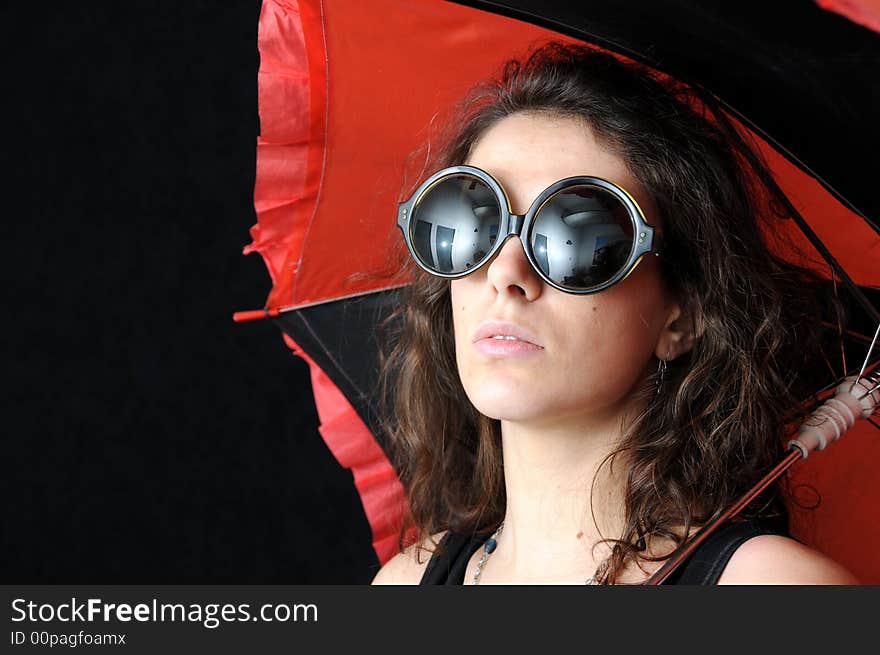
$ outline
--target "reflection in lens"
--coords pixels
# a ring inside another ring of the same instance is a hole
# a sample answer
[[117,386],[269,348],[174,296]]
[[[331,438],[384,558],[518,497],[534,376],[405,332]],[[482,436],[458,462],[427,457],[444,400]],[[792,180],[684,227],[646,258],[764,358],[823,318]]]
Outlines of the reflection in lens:
[[444,179],[430,188],[421,198],[413,209],[411,233],[414,250],[425,266],[440,273],[449,274],[460,273],[478,264],[489,251],[497,238],[500,224],[500,207],[493,191],[480,179],[468,174],[457,174]]
[[610,192],[595,186],[580,185],[566,188],[552,196],[541,208],[529,236],[537,264],[550,279],[564,287],[585,289],[605,283],[621,270],[628,260],[633,246],[633,224],[626,206]]

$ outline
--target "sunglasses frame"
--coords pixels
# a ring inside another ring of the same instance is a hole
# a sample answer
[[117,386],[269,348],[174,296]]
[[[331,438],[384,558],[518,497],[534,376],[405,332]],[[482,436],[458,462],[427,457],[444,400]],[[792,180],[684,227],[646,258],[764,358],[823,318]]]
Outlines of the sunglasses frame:
[[[588,176],[575,176],[562,179],[545,188],[532,203],[525,215],[512,214],[509,198],[503,187],[487,172],[474,166],[458,165],[441,169],[422,182],[407,201],[399,203],[397,223],[402,232],[409,252],[420,268],[435,276],[448,279],[458,279],[466,276],[481,268],[493,258],[510,236],[517,236],[532,267],[542,280],[557,290],[578,295],[587,295],[604,290],[625,279],[635,268],[645,255],[652,252],[659,257],[660,250],[653,250],[655,229],[648,224],[637,202],[626,190],[603,178]],[[530,234],[535,218],[546,203],[559,191],[569,187],[581,185],[593,186],[608,192],[623,204],[633,224],[633,244],[628,258],[622,268],[606,282],[586,289],[574,289],[563,286],[551,279],[540,268],[532,250]],[[460,174],[472,175],[485,183],[494,193],[502,211],[498,234],[494,244],[482,259],[473,266],[459,273],[440,273],[426,266],[417,255],[412,241],[411,216],[423,197],[432,187],[448,178]],[[658,242],[661,233],[657,230]]]

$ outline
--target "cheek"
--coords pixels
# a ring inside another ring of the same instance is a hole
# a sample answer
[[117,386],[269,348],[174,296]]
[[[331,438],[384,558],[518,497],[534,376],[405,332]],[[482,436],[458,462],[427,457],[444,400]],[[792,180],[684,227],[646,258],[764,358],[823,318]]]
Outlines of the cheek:
[[454,330],[454,334],[456,343],[465,338],[467,330],[469,329],[468,320],[469,308],[473,306],[472,295],[465,280],[454,280],[450,282],[450,299]]
[[666,316],[664,303],[656,277],[645,270],[642,275],[634,274],[621,284],[592,296],[577,298],[569,304],[565,312],[561,306],[556,314],[556,324],[565,328],[565,348],[581,361],[587,361],[606,371],[609,379],[617,377],[630,381],[641,373],[651,359]]
[[597,305],[595,338],[604,343],[594,343],[594,347],[601,348],[605,344],[604,353],[616,360],[616,365],[621,368],[625,376],[629,377],[642,371],[651,359],[665,319],[664,304],[652,284],[629,287],[626,292],[614,295],[610,294]]
[[462,288],[462,281],[451,281],[450,286],[450,298],[454,335],[454,342],[456,362],[460,375],[462,371],[462,359],[461,355],[469,340],[468,336],[475,329],[469,316],[472,312],[472,299],[466,288]]
[[564,335],[560,341],[560,349],[553,357],[553,373],[542,383],[556,395],[561,405],[581,408],[587,411],[616,406],[631,394],[643,378],[650,363],[653,349],[652,331],[639,319],[635,309],[597,300],[586,314],[582,312],[557,319],[557,325],[565,325]]

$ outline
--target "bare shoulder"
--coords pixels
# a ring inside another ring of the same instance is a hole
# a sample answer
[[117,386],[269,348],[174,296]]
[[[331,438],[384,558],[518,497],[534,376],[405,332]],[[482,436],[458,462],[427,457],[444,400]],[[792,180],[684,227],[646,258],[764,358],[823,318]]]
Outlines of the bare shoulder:
[[719,579],[717,584],[738,585],[762,584],[769,585],[859,585],[858,579],[842,566],[827,556],[795,540],[784,536],[767,534],[756,536],[744,542],[733,554]]
[[435,534],[422,542],[422,549],[417,548],[416,544],[409,546],[402,552],[397,554],[382,566],[372,581],[372,585],[398,585],[419,584],[435,546],[445,534],[444,531]]

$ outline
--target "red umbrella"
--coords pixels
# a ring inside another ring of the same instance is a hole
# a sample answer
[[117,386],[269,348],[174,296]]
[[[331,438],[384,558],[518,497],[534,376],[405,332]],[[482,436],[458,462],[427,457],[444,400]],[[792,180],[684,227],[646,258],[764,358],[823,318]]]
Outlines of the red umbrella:
[[[237,313],[236,320],[270,317],[279,322],[289,346],[309,363],[323,437],[341,465],[351,469],[373,532],[373,545],[382,564],[396,552],[398,527],[404,506],[403,490],[377,437],[373,326],[395,301],[394,288],[403,283],[389,266],[394,248],[396,203],[426,174],[419,160],[405,157],[428,139],[433,123],[475,82],[490,76],[505,59],[523,55],[531,45],[550,39],[592,43],[713,91],[733,122],[751,133],[803,224],[788,220],[780,253],[818,270],[851,297],[856,316],[841,344],[850,371],[878,320],[880,233],[875,220],[880,210],[866,169],[852,153],[869,152],[880,141],[871,108],[880,91],[875,72],[880,58],[880,36],[837,15],[800,2],[753,9],[740,2],[733,13],[723,2],[701,4],[700,12],[683,2],[637,3],[623,0],[579,3],[574,10],[561,2],[473,2],[480,9],[437,0],[324,0],[264,0],[259,29],[259,103],[261,124],[254,198],[258,219],[244,253],[260,252],[274,283],[263,310]],[[880,453],[880,440],[864,420],[838,445],[796,467],[796,480],[811,483],[822,492],[823,503],[812,515],[799,517],[794,534],[846,565],[865,582],[880,582],[872,547],[880,542],[880,524],[870,516],[880,499],[880,488],[870,467]],[[871,26],[870,6],[864,2],[857,22]]]

